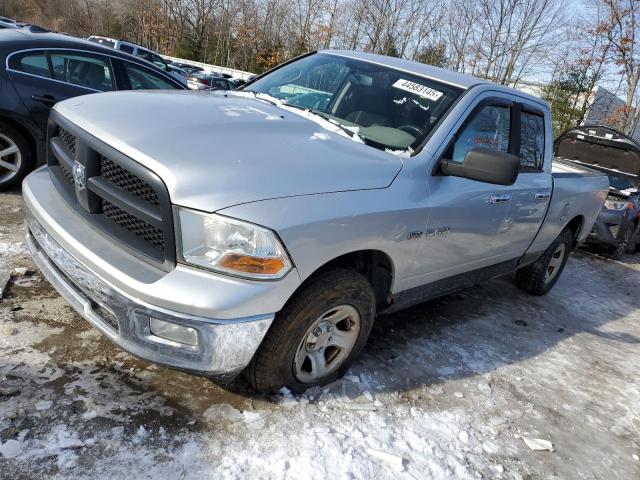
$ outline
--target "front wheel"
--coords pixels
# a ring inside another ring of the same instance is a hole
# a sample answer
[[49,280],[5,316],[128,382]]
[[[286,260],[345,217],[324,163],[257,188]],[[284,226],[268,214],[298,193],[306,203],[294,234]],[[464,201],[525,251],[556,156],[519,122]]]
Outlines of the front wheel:
[[573,237],[570,230],[564,229],[560,234],[552,243],[539,259],[533,263],[520,269],[516,273],[516,283],[518,287],[534,295],[543,295],[549,292],[556,283],[566,264],[571,248]]
[[375,294],[367,279],[353,270],[339,269],[324,273],[301,290],[276,317],[262,344],[244,373],[245,377],[254,388],[260,391],[274,391],[286,386],[294,392],[299,393],[313,386],[327,384],[341,377],[362,349],[370,333],[375,316]]

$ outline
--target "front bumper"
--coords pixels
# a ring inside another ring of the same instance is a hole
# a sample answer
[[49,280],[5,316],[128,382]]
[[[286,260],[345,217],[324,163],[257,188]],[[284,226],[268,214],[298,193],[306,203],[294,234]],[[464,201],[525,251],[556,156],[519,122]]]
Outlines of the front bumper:
[[[100,268],[99,259],[106,259],[109,267],[113,268],[126,261],[134,262],[116,241],[109,239],[103,244],[105,237],[71,209],[55,190],[45,168],[32,173],[23,184],[27,230],[26,240],[35,262],[46,278],[80,315],[118,346],[137,357],[169,367],[226,380],[232,378],[247,366],[264,337],[289,290],[297,285],[299,277],[291,273],[281,282],[250,282],[207,273],[200,270],[179,266],[171,272],[144,272],[141,264],[135,264],[138,279],[121,272],[117,282],[106,279],[114,273]],[[150,317],[195,329],[197,336],[197,346],[167,340],[153,334],[150,327]],[[245,316],[232,316],[234,310],[229,301],[247,299],[234,309]],[[210,294],[202,299],[202,289],[206,289]],[[256,307],[255,301],[260,302],[261,308]],[[252,312],[247,316],[247,305]],[[276,309],[264,311],[275,305]]]
[[619,243],[620,239],[620,234],[625,218],[625,211],[619,211],[603,209],[598,216],[590,233],[584,242],[585,244],[598,245],[615,245]]

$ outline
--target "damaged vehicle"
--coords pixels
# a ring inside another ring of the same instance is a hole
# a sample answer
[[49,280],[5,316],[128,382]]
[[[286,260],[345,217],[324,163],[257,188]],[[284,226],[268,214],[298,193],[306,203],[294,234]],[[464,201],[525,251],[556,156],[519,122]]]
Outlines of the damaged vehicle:
[[83,317],[122,349],[151,362],[227,381],[242,372],[256,390],[271,391],[286,387],[297,392],[338,379],[362,351],[376,317],[514,271],[518,286],[535,295],[545,295],[557,282],[573,247],[587,237],[606,197],[609,185],[606,175],[576,166],[552,172],[553,143],[549,108],[546,102],[521,92],[472,77],[401,59],[344,51],[322,51],[299,57],[253,80],[241,91],[185,94],[181,92],[120,92],[85,96],[55,105],[48,126],[48,165],[31,174],[23,183],[28,246],[41,272]]
[[602,250],[604,254],[613,259],[618,259],[624,254],[640,251],[640,197],[637,192],[640,181],[640,145],[632,139],[618,131],[606,126],[593,125],[575,127],[566,131],[557,138],[554,146],[556,155],[560,161],[583,165],[602,172],[608,176],[610,184],[609,194],[591,232],[585,240],[585,245],[595,246]]

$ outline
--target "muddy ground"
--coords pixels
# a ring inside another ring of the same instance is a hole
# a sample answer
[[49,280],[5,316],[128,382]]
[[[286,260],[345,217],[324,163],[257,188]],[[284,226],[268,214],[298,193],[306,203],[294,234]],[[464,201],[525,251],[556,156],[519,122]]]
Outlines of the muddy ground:
[[[208,380],[150,365],[115,348],[70,308],[38,273],[24,247],[20,194],[0,194],[0,289],[10,274],[11,278],[0,304],[0,478],[23,479],[50,478],[395,478],[640,479],[640,255],[628,256],[618,263],[585,252],[574,254],[556,288],[547,297],[534,297],[519,291],[507,277],[378,320],[365,353],[342,381],[297,397],[284,392],[270,398],[253,393],[240,379],[224,389]],[[549,440],[554,451],[532,451],[524,438]]]

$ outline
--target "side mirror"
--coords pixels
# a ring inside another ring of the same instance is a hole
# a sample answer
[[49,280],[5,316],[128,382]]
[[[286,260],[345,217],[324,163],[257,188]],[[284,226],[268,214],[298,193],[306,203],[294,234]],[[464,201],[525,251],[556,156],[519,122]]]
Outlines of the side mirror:
[[492,184],[505,185],[510,185],[514,184],[517,178],[520,167],[520,159],[518,156],[491,149],[478,147],[470,150],[465,156],[463,163],[458,163],[446,160],[441,160],[440,165],[440,172],[445,175],[455,176]]

